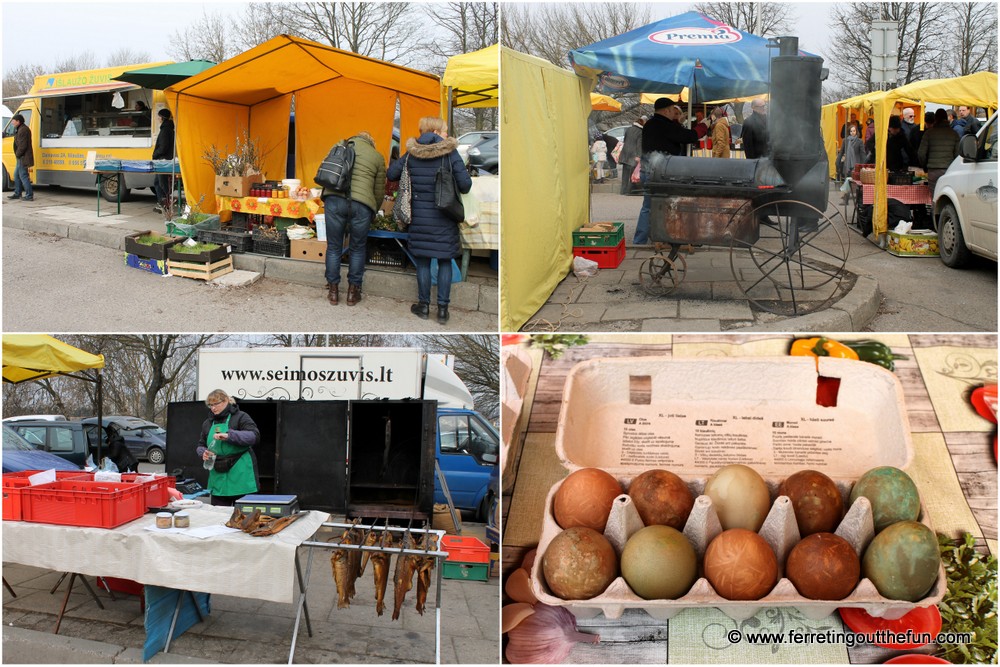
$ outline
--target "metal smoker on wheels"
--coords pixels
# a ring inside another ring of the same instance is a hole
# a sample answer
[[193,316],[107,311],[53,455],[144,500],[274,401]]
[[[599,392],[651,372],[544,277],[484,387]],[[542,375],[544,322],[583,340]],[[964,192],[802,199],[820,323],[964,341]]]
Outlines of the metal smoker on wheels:
[[799,55],[797,37],[778,37],[768,45],[779,49],[779,55],[772,57],[769,119],[770,157],[743,160],[674,156],[659,152],[643,155],[646,192],[651,195],[650,234],[656,253],[640,266],[640,284],[649,295],[665,295],[681,285],[688,267],[680,251],[683,245],[729,246],[731,271],[742,293],[761,310],[783,315],[800,315],[821,309],[841,292],[849,242],[826,213],[828,202],[828,163],[821,133],[821,85],[827,74],[821,57]]

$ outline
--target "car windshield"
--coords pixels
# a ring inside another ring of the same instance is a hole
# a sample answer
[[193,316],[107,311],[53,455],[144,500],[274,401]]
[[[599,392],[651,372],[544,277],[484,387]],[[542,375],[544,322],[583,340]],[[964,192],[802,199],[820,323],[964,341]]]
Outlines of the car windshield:
[[38,451],[38,450],[8,426],[3,426],[3,450],[22,451]]

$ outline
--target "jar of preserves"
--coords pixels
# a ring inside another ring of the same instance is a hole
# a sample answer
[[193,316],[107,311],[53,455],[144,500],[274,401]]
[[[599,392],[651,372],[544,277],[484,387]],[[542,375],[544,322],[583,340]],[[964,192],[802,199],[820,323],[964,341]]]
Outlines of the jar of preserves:
[[166,529],[172,527],[172,521],[173,517],[170,512],[160,512],[156,514],[155,521],[156,527],[162,529]]

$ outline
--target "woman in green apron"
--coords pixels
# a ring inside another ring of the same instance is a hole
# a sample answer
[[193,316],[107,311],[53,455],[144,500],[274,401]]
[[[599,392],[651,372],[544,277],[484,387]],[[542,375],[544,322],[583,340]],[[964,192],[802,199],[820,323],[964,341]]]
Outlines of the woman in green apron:
[[256,457],[252,449],[260,440],[259,429],[249,416],[239,409],[226,392],[217,389],[211,392],[205,401],[212,415],[203,423],[199,447],[203,460],[208,461],[214,457],[214,464],[209,473],[208,483],[212,505],[232,506],[236,500],[245,495],[256,493],[259,489]]

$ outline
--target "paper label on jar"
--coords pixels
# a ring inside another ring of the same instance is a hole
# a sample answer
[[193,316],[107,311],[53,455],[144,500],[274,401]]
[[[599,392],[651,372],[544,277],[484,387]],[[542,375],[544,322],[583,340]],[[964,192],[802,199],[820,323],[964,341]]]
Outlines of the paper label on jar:
[[600,446],[586,447],[583,457],[573,456],[574,462],[581,465],[610,466],[639,470],[654,468],[678,468],[709,473],[724,465],[739,463],[761,470],[789,471],[807,468],[822,470],[845,468],[845,460],[850,459],[849,468],[874,467],[870,447],[863,447],[864,440],[873,430],[867,427],[872,418],[852,412],[842,412],[838,415],[818,406],[749,406],[745,412],[701,403],[683,406],[675,403],[667,411],[657,406],[617,405],[598,410],[589,424],[590,441]]

